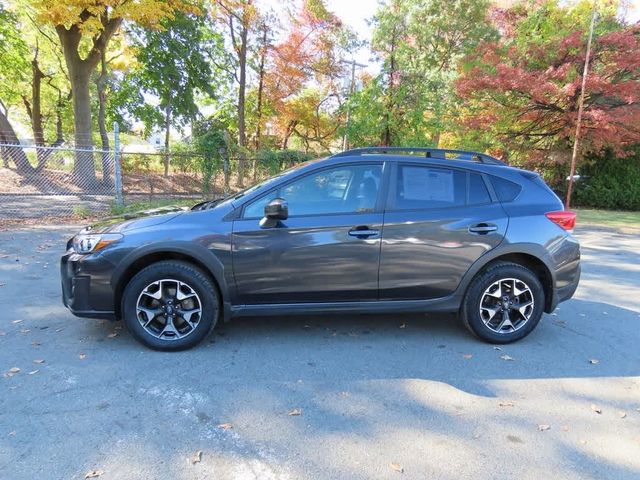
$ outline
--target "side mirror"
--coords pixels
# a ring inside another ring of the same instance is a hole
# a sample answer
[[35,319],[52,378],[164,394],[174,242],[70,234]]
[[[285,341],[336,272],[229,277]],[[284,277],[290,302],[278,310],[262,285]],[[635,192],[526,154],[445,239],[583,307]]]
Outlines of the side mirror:
[[260,222],[260,226],[263,228],[271,228],[276,226],[279,222],[288,218],[288,205],[287,201],[281,198],[275,198],[266,205],[264,209],[264,218]]

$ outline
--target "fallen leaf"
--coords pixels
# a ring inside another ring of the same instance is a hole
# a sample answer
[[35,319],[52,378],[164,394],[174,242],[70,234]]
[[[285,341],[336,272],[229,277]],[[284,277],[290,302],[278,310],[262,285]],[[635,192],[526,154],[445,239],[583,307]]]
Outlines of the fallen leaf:
[[21,333],[26,334],[30,332],[31,330],[26,328],[25,329],[21,329]]
[[118,336],[118,332],[114,332],[110,333],[107,337],[110,338],[114,338]]
[[551,428],[550,425],[545,424],[541,424],[539,425],[538,426],[538,430],[541,431],[545,431],[550,429]]
[[297,408],[288,412],[288,415],[291,416],[300,416],[302,412],[302,410],[298,408]]
[[502,355],[501,354],[500,358],[506,361],[513,361],[514,359],[510,356],[506,354]]
[[569,427],[568,426],[564,426],[560,429],[562,429],[562,431],[567,432],[569,431]]
[[12,367],[9,371],[9,373],[14,374],[18,373],[19,371],[20,373],[20,368],[16,367]]
[[18,324],[24,321],[21,319],[18,320],[15,320],[11,322],[14,324]]
[[399,328],[401,329],[405,329],[407,325],[404,323],[400,325]]
[[494,346],[493,349],[498,351],[502,351],[502,348],[498,346]]
[[224,430],[232,429],[233,427],[234,426],[230,423],[223,423],[218,425],[218,428],[220,428]]
[[202,452],[201,450],[197,450],[190,458],[191,459],[189,459],[192,464],[200,463],[202,458]]
[[91,470],[85,474],[85,479],[94,478],[101,476],[104,472],[105,471],[99,470]]
[[590,358],[589,363],[595,365],[599,363],[599,360],[597,359],[591,359]]
[[594,404],[591,405],[591,410],[598,414],[600,414],[602,413],[602,409],[596,405]]
[[0,287],[3,287],[7,284],[4,283],[0,283]]
[[60,328],[59,328],[54,331],[57,333],[58,333],[64,330],[64,327]]
[[463,357],[465,359],[470,359],[474,356],[471,354],[464,354]]
[[16,431],[10,431],[8,435],[12,436],[16,436],[17,431],[16,433]]
[[391,468],[395,471],[399,473],[403,473],[404,472],[404,468],[398,463],[392,462],[390,465]]
[[79,355],[79,358],[82,360],[86,358],[86,354],[81,352]]
[[28,375],[33,375],[39,372],[39,369],[38,369],[28,372]]
[[34,341],[30,343],[32,344],[30,345],[35,346],[40,346],[41,344],[40,342]]
[[622,418],[626,418],[627,415],[626,412],[622,411],[619,411],[618,414],[619,417]]
[[566,322],[562,320],[556,320],[552,321],[557,325],[562,326],[566,325]]
[[499,406],[502,407],[513,407],[514,405],[514,403],[510,401],[501,401],[500,403],[499,401]]
[[37,359],[33,361],[33,363],[40,364],[44,364],[45,362],[45,360],[41,359]]

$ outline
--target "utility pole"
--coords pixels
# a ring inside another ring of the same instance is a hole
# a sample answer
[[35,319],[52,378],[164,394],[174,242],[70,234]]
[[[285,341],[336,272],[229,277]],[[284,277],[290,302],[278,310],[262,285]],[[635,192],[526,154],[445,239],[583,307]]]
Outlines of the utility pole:
[[573,149],[570,167],[570,172],[568,182],[568,186],[565,203],[565,208],[569,209],[570,205],[576,167],[577,156],[579,144],[579,140],[581,129],[586,82],[588,72],[592,39],[597,11],[597,0],[594,0],[592,15],[587,45],[585,62],[584,65],[581,91],[579,99],[577,123]]
[[[368,66],[366,64],[362,64],[356,63],[354,59],[347,63],[351,63],[351,76],[349,92],[349,100],[354,93],[355,87],[355,71],[356,67],[362,68],[366,68]],[[344,136],[343,135],[342,150],[344,151],[348,149],[348,130],[350,122],[350,107],[347,103],[346,124],[346,130]],[[346,63],[348,62],[342,61]]]

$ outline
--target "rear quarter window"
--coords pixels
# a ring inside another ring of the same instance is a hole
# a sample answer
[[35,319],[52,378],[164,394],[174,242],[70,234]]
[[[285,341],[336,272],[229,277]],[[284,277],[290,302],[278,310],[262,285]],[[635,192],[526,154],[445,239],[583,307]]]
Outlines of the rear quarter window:
[[509,181],[499,177],[491,176],[490,179],[496,195],[501,202],[508,202],[514,200],[522,190],[522,186],[514,182]]

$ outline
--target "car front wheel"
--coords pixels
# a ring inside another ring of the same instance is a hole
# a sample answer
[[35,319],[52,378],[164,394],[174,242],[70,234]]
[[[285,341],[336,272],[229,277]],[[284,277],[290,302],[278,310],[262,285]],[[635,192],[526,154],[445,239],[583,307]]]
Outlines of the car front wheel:
[[466,327],[473,333],[485,341],[502,344],[516,341],[528,335],[536,326],[539,322],[543,313],[545,300],[543,287],[537,276],[529,269],[521,265],[509,263],[499,263],[479,274],[472,282],[465,297],[462,307],[461,315]]
[[153,349],[165,351],[187,350],[202,341],[215,325],[219,315],[219,299],[216,288],[209,276],[190,263],[179,261],[162,261],[146,267],[136,274],[127,285],[123,297],[122,308],[124,320],[128,329],[137,340]]

